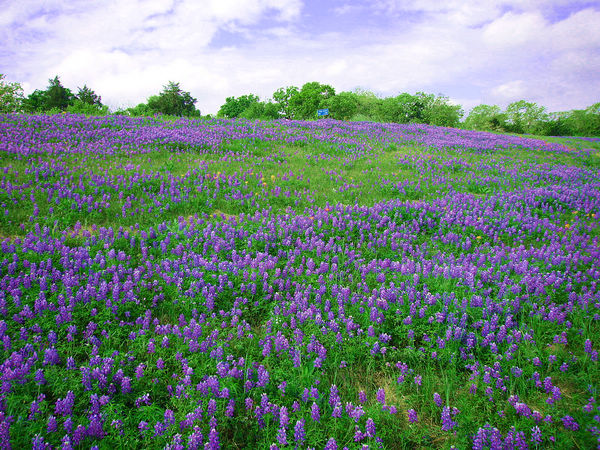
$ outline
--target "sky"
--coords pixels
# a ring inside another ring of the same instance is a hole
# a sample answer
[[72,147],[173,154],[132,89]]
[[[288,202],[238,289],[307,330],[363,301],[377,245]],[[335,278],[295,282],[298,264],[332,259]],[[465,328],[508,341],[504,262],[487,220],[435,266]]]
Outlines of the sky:
[[504,106],[521,98],[546,107],[550,111],[581,109],[600,101],[600,1],[539,0],[196,0],[0,0],[0,70],[8,81],[20,82],[26,95],[37,89],[46,89],[49,79],[58,74],[63,85],[75,92],[85,84],[102,97],[102,101],[113,109],[133,106],[160,92],[169,81],[179,82],[182,89],[191,93],[202,114],[216,113],[227,97],[253,93],[265,101],[280,87],[315,81],[333,86],[337,92],[362,88],[384,97],[419,92],[444,95],[467,111],[480,103]]

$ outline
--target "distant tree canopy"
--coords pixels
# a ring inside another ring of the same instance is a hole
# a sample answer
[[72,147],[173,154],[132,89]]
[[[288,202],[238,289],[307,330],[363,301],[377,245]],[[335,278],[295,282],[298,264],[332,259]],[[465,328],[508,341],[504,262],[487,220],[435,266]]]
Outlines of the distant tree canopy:
[[[352,91],[336,92],[332,86],[314,81],[305,83],[301,88],[292,85],[279,88],[272,94],[272,98],[262,102],[257,95],[251,93],[235,97],[227,97],[218,112],[217,117],[273,120],[282,118],[301,120],[317,119],[317,109],[329,108],[329,118],[341,120],[401,123],[419,123],[484,131],[521,133],[539,135],[572,136],[600,136],[600,101],[584,109],[549,113],[543,106],[524,100],[519,100],[509,104],[504,111],[497,105],[480,104],[472,108],[465,120],[461,122],[464,112],[461,106],[452,103],[449,98],[441,94],[436,95],[419,92],[412,94],[404,92],[395,96],[383,98],[370,91],[358,88]],[[74,94],[62,84],[58,76],[48,80],[48,85],[45,90],[37,89],[24,98],[22,84],[5,81],[5,74],[0,74],[0,113],[49,113],[66,112],[90,115],[105,115],[110,113],[108,107],[102,104],[101,97],[85,84]],[[173,116],[200,117],[200,112],[195,106],[197,100],[181,88],[179,83],[170,81],[160,93],[149,97],[147,102],[116,112],[136,116],[150,116],[158,113]]]
[[196,99],[192,97],[190,93],[182,90],[177,82],[170,81],[167,85],[163,87],[163,91],[159,94],[148,98],[147,105],[150,110],[154,112],[169,115],[177,116],[200,117],[200,111],[195,108]]
[[0,73],[0,113],[15,113],[21,111],[24,97],[23,93],[23,89],[20,83],[14,82],[9,82],[5,80],[5,75]]
[[300,90],[292,95],[289,100],[289,107],[291,114],[294,119],[299,119],[303,120],[315,118],[318,109],[327,108],[327,101],[335,95],[335,89],[329,85],[321,84],[318,82],[309,82],[304,84]]
[[230,118],[241,117],[242,113],[247,109],[251,107],[251,105],[259,103],[259,97],[253,94],[249,94],[238,97],[227,97],[225,103],[220,108],[217,114],[217,117],[223,117]]
[[83,88],[78,88],[78,92],[75,96],[77,100],[90,105],[102,105],[101,98],[91,89],[84,84]]
[[23,103],[24,109],[29,112],[50,112],[54,110],[59,111],[66,111],[69,106],[74,104],[76,98],[70,90],[62,85],[58,76],[56,76],[52,79],[49,79],[49,84],[45,91],[36,90],[25,99]]
[[278,111],[278,116],[289,119],[293,118],[292,115],[292,111],[290,105],[290,101],[292,97],[299,93],[299,89],[294,86],[288,86],[277,89],[273,94],[273,102],[277,105]]
[[498,105],[479,105],[473,108],[462,125],[467,129],[486,131],[508,132],[556,136],[600,136],[600,103],[596,103],[583,110],[574,110],[562,112],[548,113],[545,107],[524,100],[520,100],[509,104],[504,112]]

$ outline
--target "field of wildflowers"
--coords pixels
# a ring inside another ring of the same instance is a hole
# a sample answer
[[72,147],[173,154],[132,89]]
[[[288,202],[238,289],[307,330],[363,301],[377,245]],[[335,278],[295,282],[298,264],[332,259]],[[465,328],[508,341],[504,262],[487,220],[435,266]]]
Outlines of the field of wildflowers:
[[599,351],[600,290],[600,142],[590,139],[548,141],[430,126],[322,121],[169,120],[115,116],[92,118],[70,115],[0,115],[0,448],[326,448],[595,448],[600,442]]

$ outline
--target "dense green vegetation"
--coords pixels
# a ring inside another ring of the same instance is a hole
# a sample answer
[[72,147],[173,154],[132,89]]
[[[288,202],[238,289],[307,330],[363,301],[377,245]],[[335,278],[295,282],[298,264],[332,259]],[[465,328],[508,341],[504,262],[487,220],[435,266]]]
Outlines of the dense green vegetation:
[[[420,92],[413,94],[405,93],[383,98],[369,91],[358,89],[351,91],[336,92],[332,86],[315,82],[307,82],[302,87],[288,86],[279,88],[272,94],[272,98],[263,101],[256,95],[251,93],[235,97],[227,97],[217,113],[217,117],[271,120],[282,118],[301,120],[316,120],[318,109],[328,109],[330,118],[341,120],[395,123],[417,123],[451,127],[458,127],[471,130],[551,136],[600,136],[600,103],[596,103],[584,109],[549,113],[545,107],[525,100],[514,101],[503,110],[497,105],[479,105],[473,108],[466,117],[461,106],[452,103],[448,97]],[[109,111],[94,91],[84,85],[76,95],[61,85],[58,75],[50,81],[45,91],[37,90],[25,98],[20,84],[7,82],[1,74],[0,79],[0,112],[67,112],[91,115],[107,115]],[[145,103],[115,112],[132,116],[150,116],[156,114],[191,117],[200,117],[200,112],[194,105],[198,102],[189,92],[182,90],[179,83],[170,81],[159,94],[149,97]]]

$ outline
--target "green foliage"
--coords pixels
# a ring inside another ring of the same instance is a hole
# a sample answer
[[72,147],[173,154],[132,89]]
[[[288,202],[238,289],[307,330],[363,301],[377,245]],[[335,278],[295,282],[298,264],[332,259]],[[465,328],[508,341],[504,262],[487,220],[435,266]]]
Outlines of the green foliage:
[[105,105],[94,103],[90,103],[83,101],[79,99],[76,99],[73,104],[67,107],[67,112],[77,114],[83,114],[87,116],[103,116],[109,114],[109,108]]
[[201,112],[196,109],[194,105],[198,100],[193,98],[189,92],[183,91],[178,83],[170,81],[167,85],[163,87],[163,91],[158,95],[150,97],[147,102],[147,106],[151,111],[162,114],[176,116],[199,117]]
[[317,82],[309,82],[304,84],[299,92],[291,97],[289,103],[293,118],[298,119],[310,119],[315,118],[318,110],[327,106],[327,100],[334,96],[335,92],[334,88],[329,85],[321,84]]
[[63,86],[62,85],[58,76],[53,77],[55,78],[49,80],[49,85],[45,91],[36,90],[25,99],[23,103],[25,111],[30,112],[50,112],[53,110],[64,111],[75,102],[75,97],[71,91]]
[[384,122],[407,123],[423,123],[442,126],[457,127],[463,114],[462,109],[460,105],[451,105],[447,97],[440,95],[436,96],[422,92],[418,92],[414,95],[403,93],[395,97],[389,97],[379,101],[377,117]]
[[458,127],[460,120],[464,114],[461,105],[451,105],[449,98],[442,95],[435,97],[432,94],[426,97],[423,115],[424,122],[431,125],[451,127]]
[[348,120],[358,112],[359,104],[358,96],[352,92],[340,92],[327,100],[326,105],[329,109],[331,118],[342,120]]
[[508,105],[505,112],[506,118],[507,130],[516,133],[542,134],[544,129],[544,125],[548,120],[548,115],[544,107],[524,100],[519,100]]
[[49,85],[46,91],[46,109],[58,108],[62,111],[65,111],[69,105],[73,103],[75,98],[71,91],[67,88],[63,87],[58,76],[53,77],[55,78],[49,80]]
[[502,112],[500,107],[496,105],[490,105],[482,104],[474,107],[470,112],[464,123],[464,128],[473,130],[488,131],[503,131],[505,127],[506,116]]
[[279,110],[278,106],[272,102],[253,102],[250,106],[243,111],[240,117],[248,119],[275,120],[279,118]]
[[278,114],[283,117],[289,119],[294,118],[290,104],[291,99],[299,93],[299,89],[294,86],[287,86],[286,88],[282,87],[276,90],[273,94],[273,102],[277,105],[278,109]]
[[354,121],[374,121],[378,120],[378,112],[379,106],[382,100],[374,93],[371,91],[365,90],[361,88],[357,88],[352,92],[355,94],[358,104],[356,113],[350,119]]
[[217,114],[217,117],[221,117],[232,118],[241,117],[245,110],[249,109],[252,106],[259,103],[259,97],[253,94],[248,94],[237,97],[227,97],[225,103],[220,108]]
[[9,82],[5,81],[5,75],[0,73],[0,113],[13,113],[20,112],[22,108],[22,104],[24,96],[22,86],[16,82]]
[[76,99],[83,103],[91,105],[97,105],[102,106],[101,97],[99,96],[91,89],[84,84],[83,88],[78,88],[78,92],[76,96]]

